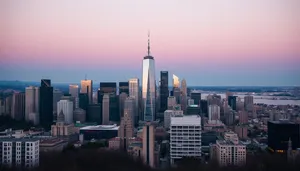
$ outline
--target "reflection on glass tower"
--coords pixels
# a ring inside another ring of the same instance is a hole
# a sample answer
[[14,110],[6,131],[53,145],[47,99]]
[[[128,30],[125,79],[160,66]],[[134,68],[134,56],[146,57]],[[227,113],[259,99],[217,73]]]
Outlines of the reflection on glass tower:
[[150,34],[148,34],[148,55],[144,57],[143,62],[143,66],[142,85],[142,93],[143,103],[144,117],[144,121],[154,121],[155,111],[156,84],[155,81],[155,68],[154,59],[151,55],[150,57],[150,38],[149,40]]

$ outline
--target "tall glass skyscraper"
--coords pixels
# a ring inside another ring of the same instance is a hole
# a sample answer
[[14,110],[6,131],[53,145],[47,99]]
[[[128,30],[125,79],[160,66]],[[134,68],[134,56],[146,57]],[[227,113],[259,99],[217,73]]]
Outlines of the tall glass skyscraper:
[[148,33],[148,55],[144,57],[143,62],[143,67],[142,84],[142,88],[143,108],[144,113],[143,111],[144,116],[143,120],[146,121],[154,121],[155,111],[156,91],[155,71],[155,64],[154,57],[150,56],[150,38],[149,40],[150,35]]

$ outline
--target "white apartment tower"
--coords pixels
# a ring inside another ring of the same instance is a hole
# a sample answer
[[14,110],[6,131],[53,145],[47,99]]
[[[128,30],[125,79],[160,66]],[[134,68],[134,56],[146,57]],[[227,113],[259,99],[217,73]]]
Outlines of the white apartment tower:
[[34,123],[35,125],[38,124],[39,124],[39,87],[35,87],[31,86],[30,87],[26,87],[25,92],[25,119],[26,121],[30,121]]
[[5,165],[9,167],[13,167],[31,168],[38,167],[39,165],[39,140],[37,139],[30,138],[26,139],[20,138],[4,138],[0,139],[0,146],[2,153],[1,151],[0,158],[0,165]]
[[71,124],[74,123],[73,120],[73,102],[68,100],[59,100],[61,101],[57,102],[57,112],[58,114],[62,111],[64,115],[65,119],[65,123],[67,124]]
[[170,156],[171,164],[175,164],[176,162],[184,157],[201,157],[201,117],[197,115],[188,115],[190,116],[171,117],[170,134]]

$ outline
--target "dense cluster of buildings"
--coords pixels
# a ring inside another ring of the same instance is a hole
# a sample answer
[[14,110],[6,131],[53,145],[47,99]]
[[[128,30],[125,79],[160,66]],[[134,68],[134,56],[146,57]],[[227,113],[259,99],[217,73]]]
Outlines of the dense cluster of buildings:
[[[75,84],[69,85],[69,91],[65,93],[53,88],[49,79],[42,79],[39,87],[26,87],[25,92],[16,92],[0,101],[0,115],[8,115],[17,120],[25,120],[43,128],[42,135],[14,131],[10,130],[2,132],[0,139],[0,164],[13,165],[27,167],[35,167],[39,165],[39,152],[60,151],[70,142],[76,145],[103,140],[107,140],[109,149],[126,151],[131,155],[142,160],[151,167],[158,167],[165,162],[175,165],[179,161],[186,157],[194,157],[202,161],[215,160],[222,166],[231,165],[241,165],[246,163],[247,154],[251,151],[249,146],[260,148],[267,144],[271,152],[285,153],[295,157],[298,152],[300,135],[299,120],[300,106],[274,106],[259,104],[254,104],[254,96],[246,95],[242,99],[228,91],[225,98],[213,93],[204,98],[201,91],[187,89],[187,81],[173,74],[172,79],[172,88],[169,90],[169,72],[165,71],[160,71],[160,83],[158,87],[156,82],[154,57],[150,55],[150,44],[148,40],[148,53],[143,59],[143,66],[141,86],[139,78],[132,78],[125,82],[100,82],[99,87],[95,88],[92,80],[82,80],[80,86]],[[168,148],[166,156],[161,154],[161,148]],[[263,131],[268,133],[263,136]]]

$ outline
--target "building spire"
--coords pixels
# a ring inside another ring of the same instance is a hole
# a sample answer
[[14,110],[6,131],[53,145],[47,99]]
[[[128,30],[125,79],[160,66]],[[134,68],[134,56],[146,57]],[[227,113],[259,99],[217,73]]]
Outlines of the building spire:
[[148,56],[150,56],[150,31],[148,29]]

